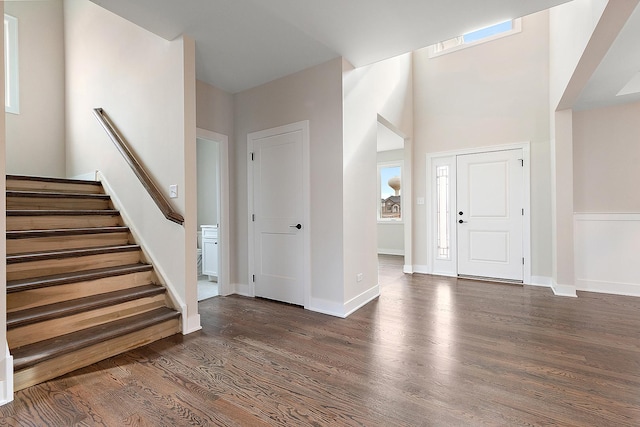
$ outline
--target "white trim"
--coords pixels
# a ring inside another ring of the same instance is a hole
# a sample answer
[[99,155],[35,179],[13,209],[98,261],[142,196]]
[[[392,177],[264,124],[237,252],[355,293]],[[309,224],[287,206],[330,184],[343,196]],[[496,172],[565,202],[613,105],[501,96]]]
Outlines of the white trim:
[[524,283],[533,286],[548,287],[552,287],[552,278],[548,276],[532,276],[531,279],[530,283]]
[[[254,141],[287,133],[302,132],[303,177],[302,181],[303,191],[303,215],[304,227],[302,228],[304,253],[303,258],[303,279],[304,307],[309,309],[311,290],[311,259],[310,254],[311,250],[310,239],[311,220],[310,207],[310,140],[309,119],[289,124],[247,134],[247,158],[248,210],[247,214],[248,230],[248,280],[250,281],[255,272],[254,240],[255,228],[252,219],[254,193],[253,182],[253,164],[250,156],[254,150]],[[255,285],[251,281],[249,296],[255,296]]]
[[218,241],[220,249],[219,260],[219,273],[218,277],[219,289],[219,294],[225,296],[234,293],[234,287],[230,285],[230,220],[229,181],[230,183],[229,170],[229,149],[228,136],[204,129],[196,128],[196,138],[219,143],[219,177],[220,181],[219,186],[219,212]]
[[576,289],[574,285],[558,284],[554,281],[556,280],[552,280],[551,288],[552,288],[554,295],[558,296],[569,297],[577,297]]
[[389,255],[404,256],[404,250],[398,249],[378,248],[377,253],[381,255]]
[[413,265],[413,273],[422,274],[431,274],[431,272],[429,266],[425,265]]
[[344,311],[345,311],[343,303],[317,298],[311,296],[309,300],[309,305],[305,308],[311,311],[336,317],[345,318]]
[[235,293],[235,294],[243,296],[252,297],[254,297],[253,290],[253,286],[249,284],[238,283],[234,285]]
[[629,296],[640,297],[640,284],[636,283],[607,282],[594,280],[580,279],[576,279],[576,286],[577,290],[583,291]]
[[4,14],[4,32],[5,42],[4,46],[5,54],[5,88],[7,88],[5,96],[5,113],[20,114],[19,77],[19,56],[18,25],[18,19],[8,14]]
[[10,402],[13,401],[13,396],[14,386],[13,377],[14,373],[13,366],[13,358],[9,350],[8,343],[5,342],[5,354],[4,358],[0,362],[1,370],[4,376],[4,380],[0,380],[0,406],[1,406]]
[[[433,163],[439,159],[443,159],[463,155],[474,154],[521,149],[523,154],[524,163],[523,167],[524,183],[524,190],[523,201],[525,212],[523,219],[523,256],[525,259],[525,264],[523,272],[523,284],[531,283],[531,268],[532,264],[531,255],[531,198],[530,194],[531,188],[530,173],[531,175],[530,154],[530,141],[525,142],[455,150],[441,152],[429,153],[426,156],[426,170],[427,174],[426,179],[427,196],[432,202],[432,207],[434,206],[433,201],[434,194]],[[431,209],[427,209],[427,230],[428,254],[429,266],[427,266],[427,274],[433,271],[433,267],[435,262],[435,252],[433,248],[435,242],[435,238],[433,234],[435,229],[435,219]],[[451,234],[452,243],[457,240],[455,233],[456,227],[452,227]],[[452,245],[452,259],[455,259],[454,248]],[[457,174],[454,161],[454,169],[452,169],[452,174]],[[457,274],[457,263],[455,263],[456,272]]]
[[413,266],[409,264],[405,264],[403,267],[403,273],[408,274],[412,274],[414,273]]
[[574,219],[577,221],[640,221],[640,213],[574,213]]
[[363,292],[357,296],[346,302],[345,302],[343,311],[344,313],[343,317],[347,317],[380,295],[380,288],[377,284],[369,289]]
[[146,241],[142,238],[135,224],[128,215],[116,193],[114,191],[105,175],[100,171],[96,171],[96,179],[102,183],[105,193],[109,195],[114,206],[119,212],[130,231],[135,241],[139,243],[144,256],[150,261],[161,283],[167,290],[167,294],[174,307],[181,313],[182,323],[182,333],[185,335],[201,329],[199,314],[190,317],[186,316],[188,312],[186,304],[177,291],[173,283],[167,280],[167,275],[162,266],[153,255],[146,250],[147,245]]

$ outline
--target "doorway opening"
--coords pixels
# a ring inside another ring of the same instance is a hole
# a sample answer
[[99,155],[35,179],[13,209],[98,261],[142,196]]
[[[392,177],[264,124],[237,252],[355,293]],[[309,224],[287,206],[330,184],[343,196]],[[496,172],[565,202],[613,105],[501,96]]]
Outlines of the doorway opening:
[[228,251],[227,247],[228,237],[228,181],[227,146],[228,140],[226,136],[198,128],[196,143],[197,169],[197,257],[195,261],[197,270],[197,296],[198,302],[215,296],[228,294]]
[[377,241],[378,267],[378,282],[381,287],[402,275],[406,264],[405,260],[407,216],[408,209],[405,184],[410,176],[405,169],[405,142],[405,138],[398,133],[389,123],[379,118],[377,125]]

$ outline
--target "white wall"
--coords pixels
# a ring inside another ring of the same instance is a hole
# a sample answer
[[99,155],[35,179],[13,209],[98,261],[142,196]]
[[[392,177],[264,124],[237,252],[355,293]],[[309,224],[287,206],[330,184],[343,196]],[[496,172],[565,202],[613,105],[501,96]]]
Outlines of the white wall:
[[[548,105],[549,83],[548,12],[542,12],[522,18],[522,32],[513,35],[430,59],[426,48],[414,53],[414,77],[415,99],[414,197],[423,197],[430,201],[426,184],[426,155],[429,153],[531,141],[531,195],[532,275],[551,276],[550,233],[551,222],[549,109]],[[427,210],[432,207],[428,204],[414,206],[414,235],[427,236]],[[426,238],[417,237],[414,246],[414,265],[429,265]]]
[[19,36],[19,78],[20,114],[6,113],[6,137],[7,173],[59,177],[65,177],[65,87],[64,64],[65,59],[64,44],[63,0],[50,0],[48,1],[4,1],[6,13],[18,18]]
[[574,208],[575,212],[586,213],[640,213],[640,191],[636,191],[640,178],[640,103],[635,103],[573,113]]
[[[344,297],[346,313],[358,308],[379,293],[377,278],[377,218],[375,213],[379,202],[377,196],[377,146],[378,114],[409,138],[405,145],[405,153],[411,152],[411,139],[413,132],[412,54],[407,54],[365,67],[355,69],[345,60],[343,66],[344,129],[343,188],[344,256],[345,261],[344,278]],[[410,194],[410,180],[403,183],[405,194]],[[405,200],[405,213],[411,213],[410,201]],[[362,281],[356,280],[359,274],[363,275]]]
[[[6,297],[0,298],[0,405],[1,405],[13,400],[13,366],[12,359],[8,352],[8,348],[6,338]],[[0,171],[4,177],[6,173],[6,160],[5,117],[0,115]],[[0,263],[0,295],[6,295],[6,262]],[[6,239],[2,239],[2,243],[0,243],[0,259],[6,259]],[[4,54],[0,59],[0,75],[4,82]],[[0,221],[0,235],[6,236],[6,221]],[[4,213],[6,210],[6,198],[2,197],[0,203],[0,208]],[[1,180],[0,185],[0,191],[4,194],[6,190],[6,184],[5,180]],[[4,100],[5,92],[4,85],[0,85],[0,98]],[[0,36],[0,42],[4,47],[4,31]],[[5,7],[5,1],[0,4],[0,11]]]
[[235,174],[232,178],[232,193],[236,193],[235,204],[237,221],[234,232],[238,244],[232,256],[237,261],[233,275],[240,285],[249,285],[248,272],[248,237],[247,134],[309,119],[310,130],[311,218],[310,230],[311,250],[311,283],[310,308],[319,311],[334,311],[343,304],[343,269],[342,176],[340,172],[343,158],[342,139],[342,99],[341,60],[336,59],[235,95],[235,121],[236,151]]
[[[174,292],[186,307],[183,319],[183,331],[188,332],[199,328],[197,309],[196,281],[194,263],[196,247],[196,207],[195,137],[195,46],[192,40],[181,37],[173,41],[166,41],[101,8],[87,0],[65,0],[65,38],[67,91],[66,95],[67,175],[76,176],[100,170],[115,193],[116,199],[137,235]],[[180,197],[170,200],[175,209],[186,217],[184,227],[166,220],[91,114],[94,107],[103,107],[129,143],[161,190],[168,197],[169,185],[177,183]]]
[[218,180],[219,169],[218,165],[219,157],[219,150],[217,142],[204,140],[197,138],[197,178],[198,210],[197,225],[199,230],[202,225],[213,225],[218,224],[218,217],[219,219],[217,198],[219,197],[218,192],[219,178]]

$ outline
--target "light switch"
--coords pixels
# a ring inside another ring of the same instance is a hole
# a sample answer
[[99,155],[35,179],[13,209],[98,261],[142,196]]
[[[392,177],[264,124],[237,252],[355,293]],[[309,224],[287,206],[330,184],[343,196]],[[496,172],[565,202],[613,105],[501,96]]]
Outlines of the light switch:
[[177,198],[178,196],[178,185],[176,184],[172,184],[174,185],[170,185],[170,198]]

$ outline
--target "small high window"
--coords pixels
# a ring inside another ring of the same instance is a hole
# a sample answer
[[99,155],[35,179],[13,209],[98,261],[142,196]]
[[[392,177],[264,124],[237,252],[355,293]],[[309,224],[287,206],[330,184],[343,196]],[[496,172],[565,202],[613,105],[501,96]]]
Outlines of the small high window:
[[521,18],[504,21],[497,24],[466,33],[465,34],[433,45],[429,47],[429,56],[434,57],[459,50],[465,48],[473,46],[517,33],[521,32]]
[[18,58],[18,19],[5,13],[4,18],[4,38],[5,44],[4,48],[5,60],[5,111],[10,113],[19,114],[19,99]]

